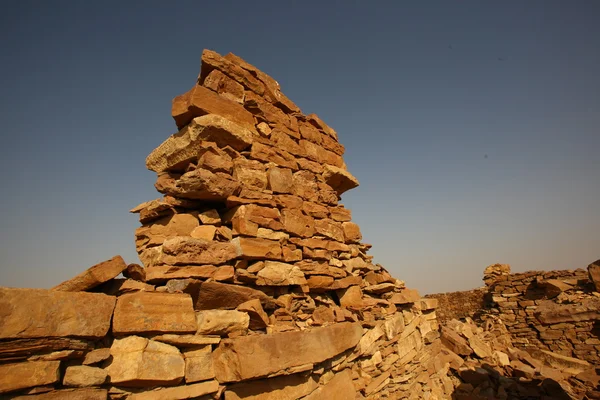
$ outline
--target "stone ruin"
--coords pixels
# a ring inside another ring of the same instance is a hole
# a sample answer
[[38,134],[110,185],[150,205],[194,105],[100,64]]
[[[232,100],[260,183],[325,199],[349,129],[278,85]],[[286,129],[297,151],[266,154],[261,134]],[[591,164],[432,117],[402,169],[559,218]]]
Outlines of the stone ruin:
[[118,255],[49,290],[0,288],[0,397],[19,399],[205,399],[307,399],[434,399],[593,398],[598,383],[593,364],[565,356],[539,359],[514,346],[502,316],[490,314],[478,326],[471,318],[451,319],[440,326],[436,314],[437,298],[423,298],[373,261],[349,210],[339,203],[342,193],[358,186],[358,180],[347,171],[337,133],[315,114],[306,115],[281,92],[278,82],[233,54],[223,56],[207,50],[202,53],[202,68],[194,88],[173,100],[172,114],[179,131],[165,140],[146,159],[147,168],[157,173],[156,189],[164,196],[133,208],[142,225],[135,233],[136,248],[143,265],[128,264]]

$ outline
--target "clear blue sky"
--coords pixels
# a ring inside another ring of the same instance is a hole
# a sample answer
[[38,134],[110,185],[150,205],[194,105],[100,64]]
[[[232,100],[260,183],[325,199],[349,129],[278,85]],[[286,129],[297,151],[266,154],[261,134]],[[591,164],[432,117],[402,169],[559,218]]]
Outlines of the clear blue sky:
[[337,130],[346,150],[345,161],[362,186],[344,195],[343,201],[361,227],[365,241],[374,245],[371,254],[394,275],[424,293],[480,287],[483,267],[494,262],[510,263],[514,270],[583,268],[600,257],[600,1],[418,1],[213,1],[106,1],[4,1],[0,12],[2,179],[0,218],[0,286],[50,287],[118,253],[129,262],[138,262],[133,240],[138,218],[127,211],[141,202],[159,197],[153,186],[155,176],[143,165],[147,154],[177,129],[170,115],[171,98],[190,89],[199,71],[201,50],[208,48],[223,54],[233,52],[273,76],[305,113],[315,112]]

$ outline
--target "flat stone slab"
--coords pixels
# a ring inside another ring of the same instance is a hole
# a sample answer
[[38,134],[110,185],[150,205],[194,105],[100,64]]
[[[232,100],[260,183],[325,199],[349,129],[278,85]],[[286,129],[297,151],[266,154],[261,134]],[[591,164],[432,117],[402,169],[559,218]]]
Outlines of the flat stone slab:
[[100,263],[91,267],[85,271],[74,277],[54,287],[52,290],[75,292],[88,290],[97,286],[114,278],[127,268],[127,265],[121,256],[116,256],[108,260]]
[[95,388],[83,388],[81,389],[72,389],[58,390],[45,393],[23,396],[14,397],[13,400],[106,400],[109,392],[105,389]]
[[13,364],[6,364],[0,365],[0,393],[5,393],[37,386],[47,385],[51,385],[59,380],[59,373],[60,361],[33,361]]
[[345,322],[307,331],[286,332],[268,335],[247,336],[222,340],[220,346],[213,352],[216,378],[219,382],[234,382],[268,376],[287,374],[298,368],[324,361],[337,355],[348,349],[357,345],[362,335],[361,324]]
[[55,291],[40,289],[24,289],[0,288],[0,339],[18,338],[73,337],[99,338],[105,336],[109,329],[116,298],[99,293],[69,292]]
[[[295,400],[307,395],[314,391],[319,386],[313,377],[307,374],[295,374],[291,375],[252,381],[229,386],[225,394],[225,400]],[[321,397],[325,399],[328,397]]]
[[187,294],[151,293],[140,292],[122,295],[118,299],[113,318],[113,333],[118,334],[149,333],[195,333],[197,329],[196,320],[191,297]]

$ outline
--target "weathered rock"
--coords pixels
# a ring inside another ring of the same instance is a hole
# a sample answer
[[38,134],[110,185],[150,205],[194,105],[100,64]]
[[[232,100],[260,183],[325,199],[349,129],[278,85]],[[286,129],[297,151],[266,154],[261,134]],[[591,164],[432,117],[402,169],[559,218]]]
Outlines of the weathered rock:
[[356,345],[362,336],[362,330],[359,323],[341,323],[302,332],[287,332],[269,335],[249,336],[223,340],[214,353],[216,379],[220,382],[233,382],[267,376],[286,374],[298,367],[314,364],[328,359]]
[[221,339],[219,336],[215,336],[189,335],[184,335],[167,334],[163,335],[152,336],[152,340],[173,345],[180,348],[191,347],[195,347],[202,346],[210,344],[218,344]]
[[69,389],[57,390],[45,393],[22,396],[13,397],[13,400],[106,400],[108,393],[106,389],[94,388],[83,388],[81,389]]
[[83,365],[94,365],[106,360],[110,357],[110,348],[99,348],[101,349],[96,349],[86,354],[84,361],[83,360]]
[[212,241],[215,237],[217,227],[216,227],[212,225],[202,225],[197,227],[192,231],[190,235],[192,238],[201,239],[209,241]]
[[210,345],[206,345],[201,348],[187,351],[183,353],[185,361],[185,379],[186,383],[191,383],[211,379],[215,376],[214,372],[212,354],[212,349]]
[[299,267],[284,263],[271,261],[266,261],[264,267],[257,274],[258,278],[257,285],[264,286],[276,286],[299,285],[303,285],[307,283],[304,275]]
[[536,358],[543,361],[547,365],[560,371],[566,372],[573,375],[576,375],[587,370],[591,367],[590,363],[582,360],[545,350],[541,349],[533,349],[529,352]]
[[132,279],[137,281],[144,282],[146,281],[146,273],[144,268],[138,264],[133,263],[128,265],[126,269],[122,272],[124,277]]
[[77,276],[54,287],[52,290],[74,292],[85,291],[95,287],[113,278],[114,278],[127,268],[127,265],[121,256],[116,256],[111,259],[100,263],[91,267]]
[[243,254],[243,250],[236,246],[236,242],[226,243],[188,237],[174,237],[176,238],[166,240],[162,247],[162,254],[160,259],[163,264],[170,265],[196,265],[200,264],[215,265],[223,264],[234,259]]
[[551,324],[571,322],[586,321],[600,320],[600,300],[594,300],[596,301],[579,304],[565,305],[561,305],[550,302],[545,302],[538,307],[534,314],[537,319],[543,324]]
[[600,260],[598,260],[593,263],[591,263],[588,267],[588,271],[589,279],[591,280],[595,287],[596,292],[600,292]]
[[420,300],[421,297],[416,289],[408,289],[404,288],[398,293],[394,293],[394,294],[389,301],[395,304],[403,304],[414,303]]
[[177,125],[180,129],[189,123],[196,117],[210,114],[214,114],[222,117],[254,133],[254,117],[249,111],[245,110],[243,106],[235,102],[222,97],[210,90],[201,86],[194,86],[190,91],[173,99],[172,110],[172,115]]
[[360,229],[358,225],[352,222],[343,222],[342,227],[344,232],[345,242],[348,243],[358,243],[362,239],[362,235]]
[[203,86],[208,88],[216,92],[225,98],[234,101],[243,105],[244,99],[244,86],[230,78],[218,70],[213,70],[204,78]]
[[221,172],[214,173],[207,169],[201,168],[187,172],[175,179],[167,176],[161,175],[155,186],[162,193],[187,199],[213,201],[222,201],[238,193],[240,188],[240,183],[228,175]]
[[191,297],[187,294],[147,293],[141,292],[139,293],[126,294],[118,298],[113,320],[113,333],[118,334],[149,333],[192,333],[197,331],[196,320]]
[[323,176],[325,182],[335,190],[338,195],[340,195],[345,192],[349,190],[359,186],[359,183],[357,179],[347,171],[341,168],[329,165],[325,165]]
[[342,307],[359,309],[363,307],[362,291],[359,286],[351,286],[346,289],[339,290],[337,293],[340,300],[340,304]]
[[111,383],[120,386],[129,386],[138,387],[164,385],[178,385],[182,380],[185,373],[185,363],[183,357],[176,347],[137,336],[129,336],[123,339],[116,339],[111,347],[112,362],[106,369],[110,377]]
[[254,330],[259,329],[264,329],[269,324],[269,320],[268,316],[264,310],[259,299],[253,299],[245,302],[241,304],[237,307],[237,310],[244,312],[248,314],[250,319],[249,328]]
[[203,265],[199,266],[195,265],[186,266],[182,265],[183,266],[153,266],[147,268],[147,281],[153,283],[163,282],[168,280],[179,279],[193,279],[197,278],[202,279],[208,279],[213,277],[221,268],[225,268],[227,266],[217,267],[210,265]]
[[291,209],[287,209],[282,211],[282,222],[284,226],[284,230],[289,233],[296,236],[305,237],[313,237],[315,230],[315,224],[313,218],[303,214],[300,210]]
[[268,184],[268,188],[275,193],[292,193],[292,170],[274,167],[267,171]]
[[237,237],[232,240],[231,244],[234,245],[235,253],[240,255],[246,259],[267,259],[276,260],[281,259],[282,253],[280,242],[266,239],[241,237]]
[[0,339],[17,338],[66,337],[76,337],[99,338],[105,336],[108,331],[113,310],[115,306],[115,297],[93,293],[52,291],[40,289],[22,289],[0,288]]
[[23,363],[7,364],[0,364],[0,393],[6,393],[37,386],[48,385],[53,384],[59,380],[60,376],[59,371],[60,361],[32,361]]
[[206,282],[201,284],[198,288],[195,288],[187,293],[191,293],[194,300],[194,306],[196,310],[227,309],[235,309],[241,304],[253,299],[259,299],[264,309],[272,309],[279,307],[278,302],[263,292],[252,288],[236,285],[213,282]]
[[[307,374],[299,374],[251,381],[247,383],[236,384],[229,387],[225,394],[225,400],[296,400],[314,391],[319,386],[314,378]],[[329,397],[320,397],[324,400]]]
[[179,132],[171,136],[155,149],[146,159],[147,168],[158,173],[176,168],[196,160],[200,146],[203,141],[214,142],[220,147],[228,146],[239,151],[244,150],[252,145],[253,134],[250,130],[218,115],[210,114],[195,118]]
[[459,355],[469,356],[473,351],[466,340],[450,328],[443,326],[441,329],[441,340],[444,345],[453,352]]
[[351,375],[347,370],[338,373],[326,384],[320,387],[305,398],[305,400],[321,400],[319,399],[338,400],[355,399],[357,395],[353,384]]
[[231,310],[203,310],[197,312],[197,321],[198,327],[197,334],[202,335],[225,335],[232,332],[241,331],[243,332],[247,330],[249,325],[249,317],[247,313]]
[[160,388],[150,391],[132,394],[127,400],[172,400],[195,399],[204,399],[202,396],[217,392],[219,388],[218,382],[214,380],[204,382],[169,388]]
[[573,288],[573,286],[567,284],[559,280],[555,279],[549,279],[538,282],[538,285],[544,288],[546,294],[549,298],[553,298],[564,292]]
[[81,387],[100,386],[105,382],[108,376],[107,372],[103,369],[95,367],[85,366],[69,366],[66,370],[63,380],[63,384],[66,386],[77,387]]

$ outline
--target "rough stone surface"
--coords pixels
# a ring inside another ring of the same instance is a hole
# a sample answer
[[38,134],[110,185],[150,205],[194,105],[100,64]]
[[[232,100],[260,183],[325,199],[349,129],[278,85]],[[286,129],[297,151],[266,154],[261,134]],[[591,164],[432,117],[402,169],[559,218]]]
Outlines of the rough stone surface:
[[198,327],[197,334],[202,335],[224,335],[233,332],[240,331],[244,331],[248,329],[250,319],[247,313],[233,310],[203,310],[197,312],[197,323]]
[[[309,375],[303,374],[295,374],[288,376],[283,376],[269,379],[257,380],[246,383],[232,385],[225,393],[225,400],[295,400],[301,398],[314,391],[318,386],[314,378]],[[324,399],[328,397],[320,397]]]
[[[317,328],[311,331],[297,332],[288,332],[264,336],[241,337],[222,341],[215,353],[215,369],[216,377],[219,382],[233,382],[276,374],[298,366],[317,363],[328,359],[356,345],[360,339],[362,332],[359,324],[345,323],[340,323],[321,328]],[[270,359],[268,363],[263,362]],[[291,342],[295,346],[290,346]]]
[[112,313],[115,306],[115,298],[104,294],[54,291],[39,289],[22,289],[0,288],[0,332],[0,339],[17,338],[69,337],[80,337],[99,338],[105,336],[109,329]]
[[30,395],[13,397],[13,400],[106,400],[108,393],[107,389],[93,388],[84,388],[80,389],[66,389],[53,391],[45,393],[35,394]]
[[209,395],[218,391],[219,386],[217,381],[212,380],[212,381],[203,382],[194,384],[170,388],[159,388],[151,391],[147,391],[140,393],[136,393],[130,396],[128,400],[172,400],[195,399],[204,399],[201,396]]
[[182,355],[176,347],[137,336],[129,336],[123,339],[116,339],[111,347],[112,362],[106,369],[110,377],[111,383],[121,386],[129,386],[138,387],[164,385],[176,385],[181,382],[185,374],[185,363]]
[[53,384],[59,380],[59,371],[60,361],[33,361],[13,364],[0,364],[0,394],[28,388],[36,386],[49,385]]
[[80,387],[101,386],[107,379],[108,375],[106,371],[100,368],[87,366],[69,366],[66,370],[63,380],[63,384],[66,386],[76,387]]
[[118,334],[127,334],[156,332],[165,333],[192,333],[197,331],[196,320],[191,297],[185,294],[148,293],[138,293],[126,294],[118,298],[113,320],[113,333]]
[[191,383],[211,379],[215,376],[212,357],[212,350],[210,345],[206,345],[201,348],[187,351],[183,353],[185,361],[185,379],[186,383]]
[[328,383],[313,392],[304,399],[309,400],[321,400],[319,399],[337,400],[356,399],[356,393],[351,375],[346,370],[336,374]]

